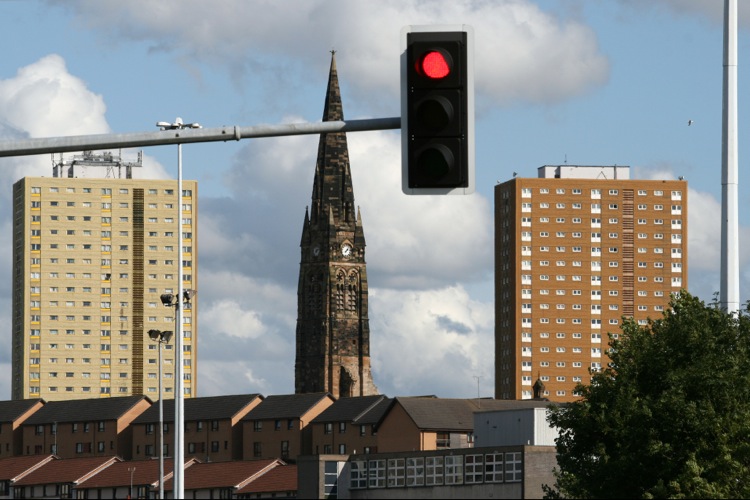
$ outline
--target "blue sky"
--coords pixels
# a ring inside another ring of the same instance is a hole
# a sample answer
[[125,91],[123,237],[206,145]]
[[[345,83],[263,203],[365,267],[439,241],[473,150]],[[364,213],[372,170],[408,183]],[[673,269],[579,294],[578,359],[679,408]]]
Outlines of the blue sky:
[[[400,137],[398,131],[351,133],[349,143],[356,202],[362,211],[367,247],[373,375],[380,391],[390,396],[433,394],[443,397],[466,397],[481,396],[493,395],[493,186],[513,176],[533,177],[544,164],[631,165],[631,177],[673,179],[683,175],[689,182],[689,291],[708,301],[719,288],[721,166],[722,2],[714,0],[641,0],[377,1],[144,0],[116,1],[76,0],[0,0],[0,27],[6,48],[0,63],[0,139],[157,130],[154,123],[179,118],[207,126],[272,124],[321,120],[331,49],[335,49],[346,119],[399,116],[399,37],[402,26],[425,24],[471,24],[475,32],[477,192],[473,196],[417,197],[400,193]],[[248,393],[283,394],[293,392],[294,340],[299,243],[305,208],[310,202],[317,136],[184,145],[184,176],[199,180],[199,395]],[[52,175],[49,155],[0,160],[0,266],[0,325],[0,369],[10,374],[11,184],[25,175]],[[750,299],[748,207],[744,177],[748,71],[743,63],[749,53],[750,4],[740,1],[739,80],[741,303]],[[172,178],[177,174],[175,146],[147,147],[141,177]],[[10,399],[10,379],[0,380],[0,399]]]

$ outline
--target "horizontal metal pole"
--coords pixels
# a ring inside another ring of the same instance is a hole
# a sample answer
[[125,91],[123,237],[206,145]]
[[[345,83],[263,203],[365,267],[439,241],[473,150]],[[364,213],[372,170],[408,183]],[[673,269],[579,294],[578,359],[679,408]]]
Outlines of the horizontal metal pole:
[[50,153],[141,147],[186,143],[230,141],[252,138],[331,133],[397,129],[401,128],[401,117],[386,118],[273,125],[264,125],[248,127],[228,126],[216,128],[195,129],[191,128],[117,134],[103,134],[0,141],[0,157],[36,155]]

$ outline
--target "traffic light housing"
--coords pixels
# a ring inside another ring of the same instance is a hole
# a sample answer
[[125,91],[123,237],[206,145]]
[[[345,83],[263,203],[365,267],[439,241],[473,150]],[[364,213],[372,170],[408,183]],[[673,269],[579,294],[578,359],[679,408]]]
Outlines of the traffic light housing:
[[467,24],[446,26],[407,26],[402,29],[401,95],[402,103],[402,189],[405,194],[471,194],[475,188],[474,152],[473,31]]

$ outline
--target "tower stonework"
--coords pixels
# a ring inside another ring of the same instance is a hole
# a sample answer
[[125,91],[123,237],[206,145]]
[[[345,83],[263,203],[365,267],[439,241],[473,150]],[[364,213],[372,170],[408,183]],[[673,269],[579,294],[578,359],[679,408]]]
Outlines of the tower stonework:
[[[335,398],[378,394],[371,375],[369,344],[368,289],[365,256],[365,241],[360,212],[355,209],[346,134],[338,132],[321,134],[316,163],[311,205],[305,214],[301,242],[301,259],[298,289],[298,315],[296,336],[295,393],[330,392]],[[331,62],[323,121],[336,121],[344,119],[334,54]]]

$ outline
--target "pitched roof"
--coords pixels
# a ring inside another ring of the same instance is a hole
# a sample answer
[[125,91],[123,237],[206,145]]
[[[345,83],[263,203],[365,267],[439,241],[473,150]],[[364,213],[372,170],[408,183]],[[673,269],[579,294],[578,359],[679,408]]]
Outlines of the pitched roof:
[[297,473],[297,465],[281,465],[270,470],[261,476],[246,485],[235,492],[236,494],[257,493],[294,492],[298,490]]
[[242,420],[259,420],[300,418],[306,413],[315,405],[324,399],[329,398],[333,400],[332,396],[328,393],[307,393],[305,394],[299,394],[268,396],[264,401],[248,413]]
[[[221,462],[197,463],[190,467],[189,473],[184,473],[184,490],[193,490],[209,488],[230,487],[240,488],[256,477],[284,463],[278,459],[265,459],[263,460],[252,460]],[[165,490],[173,490],[173,477],[166,481],[164,486]]]
[[83,481],[92,475],[109,466],[116,462],[121,461],[119,457],[86,457],[84,458],[63,459],[50,461],[17,481],[15,486],[61,483],[78,483]]
[[394,402],[394,398],[387,398],[387,397],[377,403],[366,412],[353,421],[354,424],[359,425],[376,425],[380,423]]
[[51,454],[49,455],[30,455],[9,457],[0,459],[0,480],[8,480],[15,481],[50,461],[58,458]]
[[350,397],[340,398],[311,421],[313,423],[336,422],[353,422],[362,417],[374,408],[382,401],[387,398],[382,395],[370,395],[372,396]]
[[[188,398],[184,400],[184,421],[191,421],[230,419],[258,398],[263,399],[260,394],[243,394],[241,395],[228,395],[208,397]],[[159,423],[158,401],[134,420],[132,424]],[[175,400],[163,400],[163,408],[164,422],[174,422]]]
[[[131,472],[132,474],[132,485],[146,485],[154,487],[158,487],[159,470],[159,462],[156,458],[143,460],[127,461],[114,463],[97,474],[81,482],[76,488],[80,489],[125,486],[131,484]],[[172,475],[173,469],[173,458],[164,458],[164,477],[169,479]],[[185,468],[188,468],[197,462],[194,458],[185,461]]]
[[473,429],[473,419],[472,410],[464,399],[449,399],[414,397],[399,397],[395,400],[400,404],[418,428],[428,430],[464,430],[469,431]]
[[117,420],[138,403],[145,399],[151,404],[151,400],[146,396],[136,394],[135,396],[87,399],[83,400],[72,400],[50,401],[24,421],[22,425],[30,425],[70,422]]
[[0,423],[13,422],[18,418],[31,409],[35,405],[40,402],[44,403],[46,401],[36,398],[38,399],[28,399],[16,400],[0,401]]
[[399,397],[395,400],[402,406],[418,428],[427,430],[446,431],[473,431],[473,415],[474,411],[512,409],[535,407],[546,407],[550,403],[543,401],[520,400],[470,399],[446,399],[430,397]]

